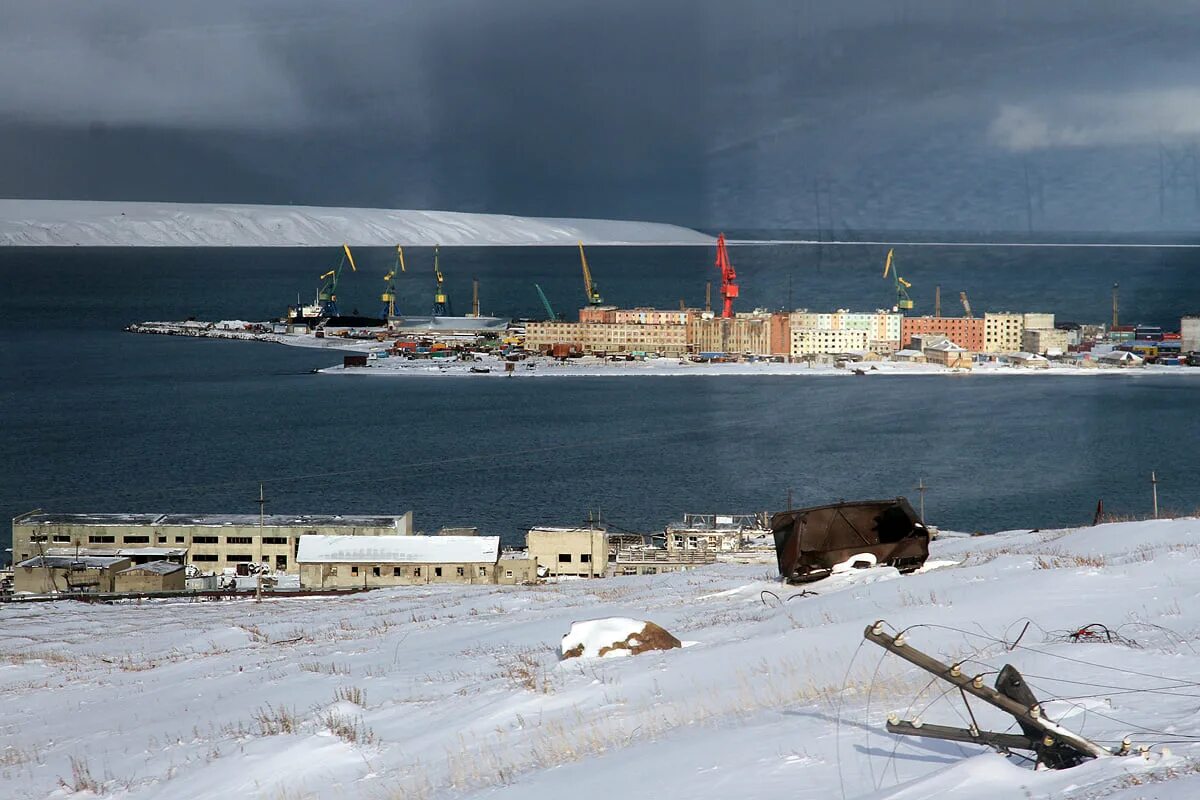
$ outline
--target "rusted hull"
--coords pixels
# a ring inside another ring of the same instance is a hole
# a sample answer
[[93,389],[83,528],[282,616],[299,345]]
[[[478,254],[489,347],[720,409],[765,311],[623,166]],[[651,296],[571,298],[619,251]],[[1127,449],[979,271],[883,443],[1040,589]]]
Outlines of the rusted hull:
[[902,497],[893,499],[846,502],[786,511],[775,514],[771,520],[780,574],[788,582],[801,583],[826,577],[835,565],[845,562],[860,554],[870,554],[878,564],[894,566],[904,572],[919,568],[928,557],[929,533],[906,499]]

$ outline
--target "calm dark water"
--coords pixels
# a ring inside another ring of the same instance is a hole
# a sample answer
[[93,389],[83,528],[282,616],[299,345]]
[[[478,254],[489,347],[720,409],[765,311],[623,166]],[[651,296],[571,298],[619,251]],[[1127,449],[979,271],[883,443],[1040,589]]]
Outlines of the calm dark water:
[[[988,530],[1085,522],[1101,496],[1111,512],[1148,513],[1150,469],[1159,471],[1161,505],[1185,510],[1199,507],[1200,381],[1174,378],[893,379],[685,378],[499,380],[460,378],[399,380],[343,379],[308,374],[337,356],[265,344],[138,336],[119,332],[130,321],[187,317],[260,319],[279,314],[299,290],[307,300],[333,254],[309,250],[52,250],[0,251],[7,310],[0,320],[1,514],[8,517],[34,507],[68,511],[255,512],[259,481],[265,483],[270,510],[281,512],[416,512],[418,528],[471,524],[514,541],[531,524],[577,522],[596,508],[619,527],[655,529],[686,512],[778,510],[791,486],[797,503],[908,493],[924,478],[929,520],[953,529]],[[919,307],[940,281],[946,303],[964,288],[976,309],[1054,310],[1061,319],[1104,320],[1108,315],[1110,285],[1121,281],[1123,318],[1177,327],[1179,314],[1200,311],[1200,272],[1191,251],[962,249],[898,250]],[[793,306],[874,308],[890,301],[880,276],[881,247],[738,247],[734,252],[746,306],[784,306],[790,282]],[[538,315],[534,280],[568,313],[583,297],[576,253],[568,249],[444,250],[442,262],[460,310],[468,309],[470,277],[480,277],[484,310],[506,315]],[[702,250],[639,248],[589,251],[589,259],[605,298],[620,305],[701,303],[713,256]],[[341,293],[344,309],[374,310],[388,253],[363,250]],[[400,289],[403,306],[426,314],[432,286],[428,251],[412,250]]]

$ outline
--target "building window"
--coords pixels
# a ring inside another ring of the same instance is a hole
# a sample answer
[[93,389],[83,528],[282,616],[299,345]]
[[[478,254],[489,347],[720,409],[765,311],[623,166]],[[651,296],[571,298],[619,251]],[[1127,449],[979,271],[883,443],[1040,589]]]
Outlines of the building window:
[[568,553],[560,553],[558,556],[558,563],[572,563],[572,555]]
[[393,567],[393,576],[398,577],[402,576],[402,567]]
[[275,566],[276,570],[287,570],[287,555],[277,555],[275,559]]
[[252,554],[227,554],[226,561],[230,563],[248,563],[253,561],[253,557]]
[[336,577],[338,574],[338,569],[336,565],[329,567],[329,575],[332,577]]
[[359,573],[359,567],[357,566],[352,566],[351,569],[351,575],[356,577]]
[[214,554],[196,554],[190,559],[194,562],[214,562],[218,560],[218,556]]
[[464,571],[464,567],[461,567],[461,566],[456,568],[456,575],[459,577],[464,577],[465,572]]
[[183,536],[176,536],[174,537],[175,543],[185,543],[185,537]]
[[506,570],[505,575],[508,579],[513,577],[513,571],[511,570]]
[[48,536],[45,534],[31,534],[30,539],[32,543],[46,542],[48,540]]
[[53,541],[57,543],[70,543],[71,541],[70,536],[64,535],[53,535]]
[[374,566],[372,569],[372,573],[373,577],[381,577],[381,568],[378,566]]
[[150,536],[131,536],[127,535],[122,537],[125,544],[149,544],[150,540]]
[[156,536],[158,544],[164,544],[168,542],[168,537],[161,535]]
[[487,573],[487,568],[484,566],[480,566],[478,569],[478,574],[482,577],[486,577]]
[[413,568],[413,573],[414,577],[421,577],[422,573],[422,568],[418,566]]
[[111,535],[89,535],[88,542],[94,544],[101,543],[115,543],[115,537]]
[[192,540],[192,544],[218,544],[218,536],[209,536],[194,536]]
[[253,544],[253,538],[245,536],[226,536],[226,544]]
[[435,567],[435,577],[441,577],[442,575],[442,567]]
[[590,563],[591,559],[591,555],[588,553],[584,553],[586,554],[581,554],[580,559],[581,563]]
[[273,536],[269,537],[263,537],[262,541],[264,545],[287,545],[288,541],[287,537],[282,537]]

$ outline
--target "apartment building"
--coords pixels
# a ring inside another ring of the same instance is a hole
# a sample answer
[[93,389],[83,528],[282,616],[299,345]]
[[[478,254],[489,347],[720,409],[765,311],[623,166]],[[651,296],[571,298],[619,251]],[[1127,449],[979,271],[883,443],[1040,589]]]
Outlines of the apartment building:
[[1022,336],[1024,329],[1024,315],[1010,312],[986,312],[984,318],[984,346],[982,352],[991,353],[1013,353],[1022,350]]
[[945,317],[924,316],[926,317],[903,317],[901,327],[901,337],[906,347],[914,335],[935,334],[945,336],[969,352],[983,352],[985,348],[985,318]]
[[693,352],[768,355],[772,353],[772,315],[768,313],[740,313],[731,318],[704,316],[693,317],[687,326],[689,341],[693,347]]
[[684,355],[688,350],[688,326],[677,324],[658,324],[583,322],[546,321],[526,323],[525,346],[528,350],[548,351],[558,344],[574,345],[583,353],[631,353],[635,352],[658,353],[669,356]]
[[823,330],[808,328],[793,328],[791,332],[791,341],[790,354],[793,358],[814,355],[833,353],[844,353],[852,351],[868,349],[868,332],[861,330]]
[[902,333],[902,314],[884,310],[877,310],[873,312],[852,312],[845,309],[840,309],[834,312],[810,312],[806,310],[799,310],[789,314],[791,329],[804,329],[818,331],[831,331],[854,330],[867,332],[867,348],[879,353],[890,353],[900,348]]

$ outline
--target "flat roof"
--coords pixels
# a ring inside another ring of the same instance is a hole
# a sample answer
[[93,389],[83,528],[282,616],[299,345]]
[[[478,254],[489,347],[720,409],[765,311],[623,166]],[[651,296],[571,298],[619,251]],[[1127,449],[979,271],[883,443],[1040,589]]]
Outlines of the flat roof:
[[121,574],[143,571],[164,575],[173,573],[185,569],[182,565],[166,561],[155,561],[138,565],[134,565],[123,570],[121,570]]
[[397,563],[495,563],[499,557],[500,540],[498,536],[345,536],[305,535],[300,537],[297,558],[297,563],[361,563],[374,564]]
[[[15,519],[14,524],[54,525],[129,526],[258,526],[261,518],[257,514],[192,514],[122,513],[103,514],[99,513],[66,513],[36,512]],[[398,527],[405,515],[301,515],[270,514],[261,519],[265,527]]]
[[133,556],[184,557],[188,552],[186,548],[151,547],[121,547],[113,546],[103,547],[90,546],[81,548],[67,547],[53,547],[45,549],[46,554],[54,556],[89,555],[133,557]]
[[128,562],[128,558],[113,556],[68,556],[40,555],[17,564],[18,567],[33,568],[67,568],[78,567],[90,569],[97,569],[109,567],[124,562]]

